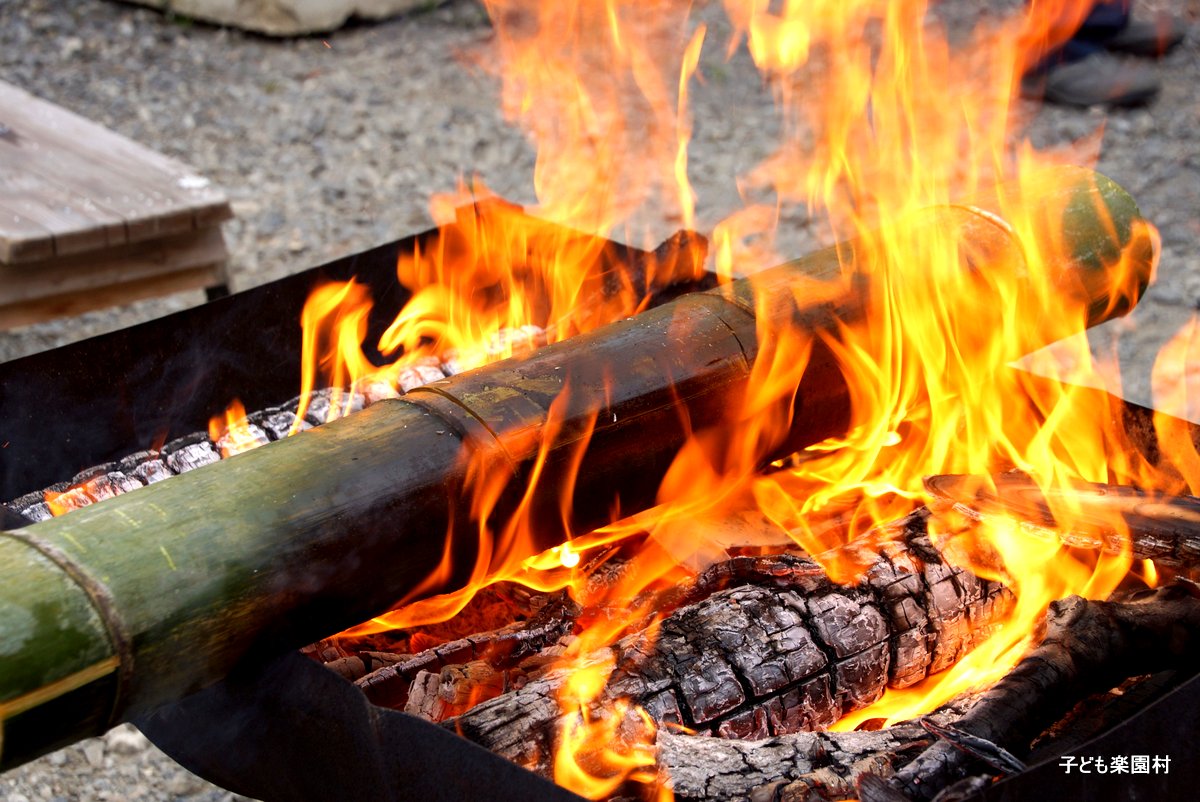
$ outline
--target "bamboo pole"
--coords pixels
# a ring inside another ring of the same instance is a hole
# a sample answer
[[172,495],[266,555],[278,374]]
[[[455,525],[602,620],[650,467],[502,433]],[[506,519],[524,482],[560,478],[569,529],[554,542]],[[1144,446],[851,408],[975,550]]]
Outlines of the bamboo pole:
[[[473,466],[504,485],[492,517],[500,521],[517,507],[539,449],[547,456],[529,506],[535,539],[515,545],[521,556],[560,544],[567,533],[558,501],[565,493],[574,500],[570,526],[576,532],[652,505],[661,478],[690,431],[720,426],[731,400],[745,386],[758,351],[757,324],[794,325],[815,332],[835,333],[837,322],[863,314],[871,289],[862,281],[846,280],[846,292],[830,303],[798,302],[793,289],[799,280],[836,278],[855,257],[853,243],[819,252],[709,293],[694,294],[583,336],[543,348],[527,359],[502,362],[424,387],[347,418],[66,515],[0,535],[0,770],[217,682],[241,660],[298,647],[378,614],[406,595],[446,592],[462,585],[479,551],[478,524],[471,521],[467,474]],[[1091,324],[1128,310],[1148,280],[1154,252],[1132,199],[1116,184],[1087,170],[1067,171],[1041,201],[1054,215],[1046,235],[1063,239],[1073,257],[1062,268],[1061,285],[1091,303]],[[794,398],[794,422],[783,453],[844,432],[849,418],[848,390],[836,362],[819,339]],[[979,206],[947,206],[913,225],[939,225],[973,247],[1020,248],[1006,223]],[[1118,255],[1129,270],[1117,277],[1118,296],[1110,292]]]

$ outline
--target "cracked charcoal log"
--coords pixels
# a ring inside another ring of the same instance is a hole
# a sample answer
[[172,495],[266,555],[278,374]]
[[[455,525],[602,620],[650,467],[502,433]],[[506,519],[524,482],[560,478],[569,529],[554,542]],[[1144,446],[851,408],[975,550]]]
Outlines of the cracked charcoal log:
[[[270,408],[249,415],[248,420],[262,429],[272,441],[280,440],[288,436],[296,422],[296,405]],[[312,428],[312,424],[302,419],[297,427],[298,431],[304,431]]]
[[147,485],[157,482],[174,475],[163,461],[159,452],[155,451],[140,451],[123,458],[118,464],[121,471]]
[[[952,475],[926,477],[926,489],[947,507],[976,520],[991,515],[1007,514],[1026,521],[1069,546],[1120,553],[1129,539],[1135,557],[1152,559],[1157,563],[1185,568],[1200,567],[1200,499],[1192,496],[1176,496],[1124,486],[1082,483],[1077,487],[1050,490],[1050,497],[1024,474],[1008,473],[988,478]],[[1070,510],[1071,519],[1066,530],[1059,530],[1051,509],[1051,504]],[[1116,516],[1120,517],[1128,534],[1116,531]]]
[[197,432],[176,439],[166,444],[162,450],[163,459],[167,466],[176,474],[185,473],[200,467],[217,462],[222,458],[205,433]]
[[[854,798],[856,780],[863,775],[889,775],[930,745],[932,738],[925,729],[914,723],[901,723],[880,731],[829,732],[804,732],[772,737],[752,742],[700,737],[676,733],[664,727],[657,732],[658,771],[679,802],[690,800],[720,800],[734,802],[745,800],[775,800],[791,802]],[[940,711],[936,716],[940,721],[952,713]]]
[[[1033,739],[1084,697],[1113,687],[1127,677],[1175,667],[1193,667],[1200,663],[1200,600],[1193,595],[1195,588],[1175,584],[1129,602],[1094,602],[1072,596],[1050,604],[1043,641],[978,701],[964,717],[953,725],[956,729],[1018,754],[1024,753]],[[888,785],[913,800],[931,800],[941,789],[978,770],[978,765],[968,754],[946,742],[938,742],[891,778]],[[863,796],[864,802],[890,798],[882,794],[873,799]]]
[[[834,586],[810,560],[784,555],[774,558],[775,568],[767,568],[763,558],[737,558],[760,561],[760,571],[731,567],[727,573],[769,582],[768,588],[753,584],[725,588],[668,615],[656,629],[628,636],[593,659],[611,657],[615,665],[604,696],[610,700],[626,698],[645,708],[656,719],[727,737],[762,737],[825,728],[846,713],[876,700],[886,686],[905,687],[952,663],[989,634],[993,623],[1010,608],[1011,596],[1005,588],[943,564],[923,534],[911,533],[906,541],[892,541],[857,586]],[[565,677],[553,672],[446,722],[465,736],[517,762],[543,769],[560,713],[554,696]],[[924,518],[912,516],[908,523],[917,528]]]

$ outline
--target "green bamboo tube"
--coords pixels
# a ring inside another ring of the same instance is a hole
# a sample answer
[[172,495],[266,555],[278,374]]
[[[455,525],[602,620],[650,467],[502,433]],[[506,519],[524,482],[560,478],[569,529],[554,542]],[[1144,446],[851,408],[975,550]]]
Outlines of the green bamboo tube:
[[[8,767],[217,682],[240,660],[295,648],[370,618],[421,586],[426,596],[462,586],[479,548],[465,487],[468,462],[509,480],[493,517],[501,520],[517,505],[554,406],[555,436],[530,507],[538,540],[513,546],[519,558],[561,543],[566,535],[558,502],[563,493],[574,499],[571,524],[576,532],[652,505],[661,478],[690,431],[717,426],[746,382],[757,352],[754,292],[764,293],[766,315],[812,330],[830,332],[836,321],[861,313],[872,289],[852,283],[837,304],[798,305],[790,288],[801,277],[832,278],[855,247],[831,248],[778,267],[723,289],[687,296],[626,321],[544,348],[525,360],[509,360],[426,386],[341,420],[49,521],[0,534],[0,768]],[[1132,302],[1112,303],[1109,268],[1121,253],[1133,267],[1119,290],[1134,300],[1148,279],[1154,254],[1132,199],[1113,182],[1087,171],[1067,171],[1045,200],[1051,209],[1066,209],[1050,231],[1064,235],[1074,257],[1062,267],[1063,287],[1091,303],[1093,323],[1126,309]],[[784,451],[845,433],[849,417],[847,386],[829,350],[817,346],[795,396],[794,424]],[[941,225],[981,248],[1015,246],[1005,223],[977,206],[943,207],[914,225]],[[425,582],[447,551],[453,566],[435,582]]]

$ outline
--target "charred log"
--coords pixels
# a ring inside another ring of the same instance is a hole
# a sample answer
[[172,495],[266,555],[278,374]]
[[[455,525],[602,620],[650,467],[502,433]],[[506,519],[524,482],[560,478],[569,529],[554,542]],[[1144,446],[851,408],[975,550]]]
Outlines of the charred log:
[[[1011,604],[1011,594],[1000,586],[943,563],[922,532],[923,516],[909,517],[909,537],[891,541],[857,586],[835,586],[811,560],[785,555],[769,558],[737,558],[696,582],[701,588],[718,576],[733,584],[676,610],[653,629],[628,636],[594,659],[614,665],[604,696],[610,700],[629,699],[646,710],[655,720],[726,738],[762,738],[825,728],[846,714],[877,699],[886,687],[906,687],[948,666],[986,637]],[[445,722],[465,736],[512,760],[544,770],[562,712],[556,699],[566,676],[552,672]]]
[[[522,658],[541,653],[571,631],[579,608],[561,594],[528,621],[506,626],[492,632],[482,633],[440,644],[357,678],[357,683],[371,702],[383,706],[407,710],[411,689],[428,685],[428,678],[421,679],[422,673],[440,676],[448,669],[447,677],[467,673],[454,667],[470,661],[486,661],[494,672],[500,672],[517,664]],[[440,720],[444,717],[422,705],[408,712],[420,710],[431,720]],[[471,676],[478,676],[480,672],[476,670]]]
[[[1044,490],[1023,474],[1009,473],[991,477],[944,475],[925,478],[925,487],[933,496],[933,505],[958,512],[972,519],[981,520],[989,516],[1007,515],[1029,523],[1029,531],[1040,531],[1047,537],[1060,539],[1067,546],[1118,553],[1129,550],[1137,558],[1151,559],[1164,565],[1185,568],[1200,568],[1200,499],[1192,496],[1179,496],[1125,486],[1082,483],[1075,487]],[[1069,509],[1071,517],[1066,523],[1057,521],[1051,507],[1055,505]]]
[[[1060,718],[1082,697],[1113,687],[1129,676],[1170,668],[1200,666],[1200,600],[1190,582],[1165,588],[1129,602],[1094,602],[1072,597],[1053,603],[1047,615],[1045,634],[1040,644],[954,725],[954,731],[1009,752],[1024,753],[1035,737]],[[885,787],[873,782],[863,788],[863,802],[891,802],[897,799],[930,800],[948,786],[978,772],[977,753],[965,748],[953,736],[932,746],[896,774]]]
[[888,776],[931,744],[932,736],[919,725],[908,722],[877,731],[831,732],[805,732],[754,741],[703,738],[660,729],[657,739],[659,770],[665,784],[673,790],[675,800],[726,800],[736,802],[747,800],[775,800],[793,802],[855,798],[857,778],[870,774]]

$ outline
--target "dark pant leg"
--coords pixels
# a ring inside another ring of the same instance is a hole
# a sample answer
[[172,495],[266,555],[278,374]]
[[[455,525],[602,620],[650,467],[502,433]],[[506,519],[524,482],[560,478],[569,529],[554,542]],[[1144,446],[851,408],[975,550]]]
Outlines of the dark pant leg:
[[1035,71],[1041,70],[1056,64],[1081,60],[1104,49],[1103,41],[1123,29],[1128,23],[1133,0],[1108,0],[1095,3],[1076,34],[1059,48],[1043,57]]

